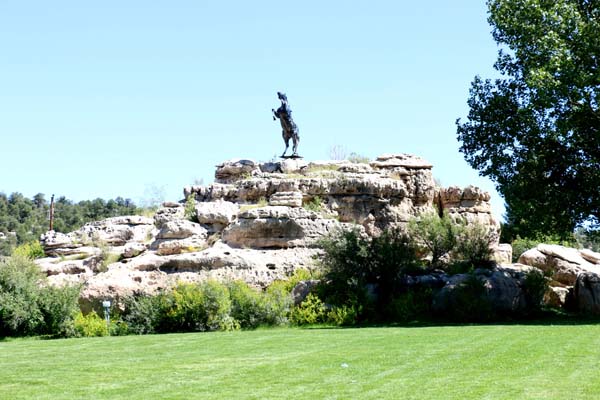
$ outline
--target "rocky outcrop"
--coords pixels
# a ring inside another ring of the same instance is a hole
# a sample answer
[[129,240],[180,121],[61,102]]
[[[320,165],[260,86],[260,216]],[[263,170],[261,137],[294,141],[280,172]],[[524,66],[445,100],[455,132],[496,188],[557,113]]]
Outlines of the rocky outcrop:
[[254,286],[264,287],[277,279],[283,279],[298,268],[310,268],[320,251],[315,245],[319,239],[338,229],[354,227],[374,236],[388,228],[404,228],[412,218],[426,212],[441,212],[443,208],[456,218],[469,222],[478,221],[496,231],[498,225],[491,217],[488,195],[474,187],[441,189],[434,184],[431,164],[421,158],[405,154],[383,155],[370,163],[353,163],[346,161],[305,162],[302,158],[263,163],[241,159],[227,161],[217,166],[214,183],[206,186],[191,186],[184,189],[185,201],[164,203],[151,218],[135,216],[111,218],[91,223],[68,235],[50,231],[42,236],[42,244],[48,257],[37,262],[53,284],[76,282],[83,284],[82,303],[90,307],[107,298],[117,300],[134,293],[153,293],[178,281],[229,280],[241,279]]
[[543,301],[549,306],[556,307],[569,307],[569,298],[572,293],[573,307],[578,311],[588,314],[600,314],[600,285],[596,284],[600,281],[600,254],[587,249],[575,249],[557,245],[539,244],[538,246],[523,253],[519,258],[519,262],[528,265],[538,268],[553,279]]
[[[567,286],[573,286],[579,274],[586,272],[593,272],[600,273],[600,263],[592,263],[586,259],[594,260],[594,253],[600,257],[600,254],[592,252],[589,250],[580,250],[557,245],[540,244],[535,248],[524,252],[519,258],[518,262],[527,265],[533,266],[542,270],[549,275],[554,281]],[[584,258],[584,253],[588,259]]]
[[461,302],[465,301],[465,291],[468,291],[468,301],[482,302],[488,306],[491,313],[503,315],[519,315],[526,314],[540,305],[531,304],[532,298],[527,292],[526,281],[527,275],[532,272],[542,272],[533,267],[515,264],[498,266],[492,270],[482,269],[475,270],[473,274],[459,274],[451,276],[444,276],[444,286],[433,296],[432,309],[439,314],[451,314],[454,309],[464,307]]
[[446,188],[440,188],[438,194],[439,208],[443,211],[448,213],[452,219],[465,221],[468,223],[478,223],[485,226],[489,226],[496,234],[496,240],[499,238],[500,226],[492,214],[490,200],[490,194],[474,186],[469,186],[462,188],[454,186]]

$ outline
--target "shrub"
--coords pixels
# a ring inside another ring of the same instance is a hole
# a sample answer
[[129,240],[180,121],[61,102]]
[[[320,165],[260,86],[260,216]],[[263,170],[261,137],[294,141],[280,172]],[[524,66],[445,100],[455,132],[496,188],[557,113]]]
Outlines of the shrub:
[[56,336],[69,336],[73,334],[73,315],[78,309],[79,286],[56,287],[48,286],[37,265],[30,259],[19,255],[15,255],[0,262],[0,336],[18,336],[42,334]]
[[320,212],[322,211],[324,206],[321,197],[317,196],[315,196],[309,201],[304,204],[303,203],[303,208],[309,211]]
[[368,164],[371,161],[370,158],[366,157],[354,152],[352,152],[347,158],[348,161],[354,163],[364,163]]
[[59,287],[47,286],[41,287],[38,301],[43,320],[43,324],[40,328],[39,333],[56,336],[67,337],[75,336],[74,317],[79,310],[78,301],[81,287],[78,285]]
[[600,229],[591,230],[581,227],[575,230],[575,238],[579,247],[590,249],[596,252],[600,252]]
[[234,319],[230,317],[231,303],[227,289],[224,285],[214,281],[208,281],[201,284],[179,284],[173,288],[167,299],[165,318],[161,325],[172,331],[181,332],[196,331],[233,330],[239,328]]
[[492,252],[491,244],[495,241],[496,234],[492,229],[479,223],[471,223],[462,229],[458,239],[456,252],[460,259],[469,263],[476,268],[489,268],[493,267],[494,263],[492,259]]
[[271,284],[264,292],[265,304],[264,303],[265,311],[265,325],[280,325],[288,323],[288,315],[293,304],[293,301],[289,290],[287,290],[285,286],[274,284],[276,285]]
[[185,219],[186,219],[193,222],[198,222],[198,220],[196,210],[196,202],[194,196],[195,195],[191,195],[186,198],[186,200],[184,208],[184,215]]
[[530,270],[527,274],[523,283],[523,287],[522,288],[525,294],[528,303],[532,312],[540,311],[544,295],[548,289],[549,283],[549,279],[541,271],[535,270]]
[[122,316],[123,321],[127,326],[129,332],[136,334],[148,334],[157,333],[164,317],[167,301],[164,301],[164,294],[160,294],[153,296],[143,294],[129,297],[124,300],[124,312]]
[[321,299],[311,292],[302,303],[292,309],[290,313],[290,322],[295,325],[311,325],[319,323],[325,323],[327,320],[327,310]]
[[361,307],[357,305],[347,306],[349,305],[343,305],[341,306],[335,306],[328,312],[326,316],[327,322],[339,326],[347,326],[356,324],[358,320],[358,317],[361,313]]
[[15,248],[13,253],[14,255],[24,257],[32,260],[45,257],[45,253],[39,241],[33,241],[35,242],[30,242],[20,245]]
[[285,285],[277,283],[272,285],[264,291],[259,291],[252,288],[242,281],[235,281],[228,285],[232,305],[231,310],[231,315],[239,324],[243,329],[251,329],[261,326],[267,326],[280,325],[286,323],[292,300],[289,292],[285,290]]
[[441,265],[440,259],[454,249],[457,244],[457,237],[460,231],[458,225],[451,220],[447,213],[440,217],[434,213],[428,213],[410,221],[408,226],[409,234],[414,241],[431,255],[431,266],[436,267]]
[[473,273],[468,278],[468,279],[458,286],[451,295],[451,300],[448,308],[442,317],[459,322],[478,322],[489,321],[495,317],[490,303],[486,296],[486,290],[483,282],[477,278]]
[[86,337],[96,337],[107,336],[109,332],[107,325],[104,319],[97,315],[97,314],[94,310],[88,314],[84,316],[80,311],[76,316],[74,322],[74,327],[79,336]]
[[426,317],[430,315],[432,298],[432,290],[428,288],[420,289],[411,288],[410,290],[402,292],[396,295],[385,310],[384,313],[388,320],[396,322],[408,322],[417,319]]
[[30,260],[21,256],[15,255],[0,262],[0,336],[16,336],[36,334],[43,322],[43,316],[38,305],[39,297],[39,287],[43,279],[42,275],[38,267]]
[[357,229],[338,233],[320,242],[325,253],[321,261],[324,269],[324,280],[328,282],[323,288],[323,297],[327,302],[338,306],[345,305],[349,306],[360,305],[361,312],[365,317],[371,309],[372,296],[368,295],[366,289],[368,285],[376,288],[376,305],[380,310],[387,304],[399,286],[402,273],[416,270],[420,264],[416,257],[416,250],[407,236],[397,230],[385,231],[379,236],[371,239],[362,235]]

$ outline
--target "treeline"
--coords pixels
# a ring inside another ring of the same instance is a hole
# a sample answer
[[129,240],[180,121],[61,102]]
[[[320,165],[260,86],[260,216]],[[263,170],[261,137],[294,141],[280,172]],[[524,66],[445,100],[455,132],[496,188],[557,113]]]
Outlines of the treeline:
[[[7,195],[0,192],[0,255],[10,255],[13,249],[20,244],[38,240],[41,234],[47,231],[49,226],[50,199],[46,199],[45,194],[39,193],[30,199],[17,192]],[[78,229],[86,223],[110,217],[125,215],[139,214],[142,210],[136,206],[132,200],[119,197],[108,200],[98,198],[94,200],[84,200],[76,203],[62,196],[55,198],[54,215],[54,231],[66,233]]]

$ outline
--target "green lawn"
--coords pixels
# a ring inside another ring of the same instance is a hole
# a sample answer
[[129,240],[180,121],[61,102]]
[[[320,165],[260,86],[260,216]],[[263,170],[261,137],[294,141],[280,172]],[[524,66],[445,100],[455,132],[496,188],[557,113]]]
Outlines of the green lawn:
[[579,325],[518,325],[340,329],[281,329],[226,333],[184,334],[55,340],[18,339],[0,342],[0,399],[348,399],[549,399],[600,399],[600,325],[583,324]]

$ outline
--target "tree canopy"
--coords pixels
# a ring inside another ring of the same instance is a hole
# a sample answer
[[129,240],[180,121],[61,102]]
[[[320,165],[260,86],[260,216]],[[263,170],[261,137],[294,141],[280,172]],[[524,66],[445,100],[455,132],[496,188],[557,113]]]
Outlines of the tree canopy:
[[495,67],[501,77],[492,80],[476,77],[472,83],[468,103],[470,110],[466,121],[457,120],[457,135],[461,145],[460,149],[469,164],[494,181],[507,206],[507,221],[517,234],[524,236],[549,233],[564,236],[571,234],[576,226],[586,223],[599,228],[600,207],[600,4],[597,0],[488,0],[489,18],[494,39],[501,47]]

